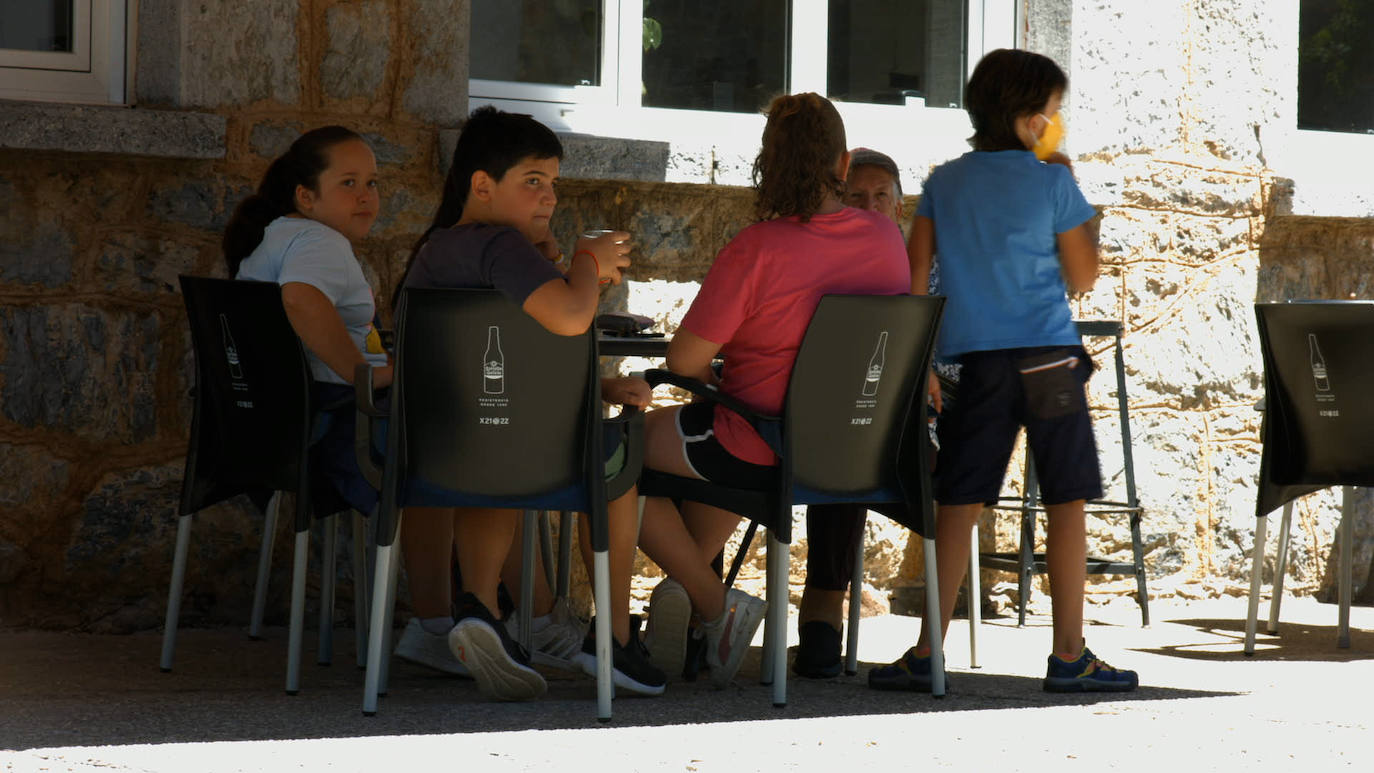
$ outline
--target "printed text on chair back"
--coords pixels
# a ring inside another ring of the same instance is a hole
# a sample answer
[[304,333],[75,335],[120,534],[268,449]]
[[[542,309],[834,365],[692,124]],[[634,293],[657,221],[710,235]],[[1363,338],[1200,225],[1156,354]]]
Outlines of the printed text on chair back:
[[[806,453],[792,456],[793,487],[837,495],[862,495],[881,490],[896,491],[898,483],[899,444],[911,414],[920,410],[916,399],[923,400],[929,359],[943,298],[905,296],[858,296],[826,295],[819,303],[798,353],[788,393],[786,433],[793,448],[806,448]],[[924,443],[924,430],[919,429],[915,435]]]
[[1266,378],[1265,457],[1269,485],[1374,485],[1374,382],[1374,303],[1357,301],[1256,304]]
[[181,276],[180,280],[187,311],[196,363],[196,408],[193,420],[193,441],[188,453],[195,455],[196,480],[186,480],[183,492],[183,512],[191,512],[242,490],[245,482],[291,492],[299,488],[304,445],[308,437],[309,372],[303,349],[284,313],[278,284]]
[[485,497],[558,491],[581,482],[569,460],[583,459],[588,442],[584,429],[591,361],[592,335],[560,336],[550,332],[495,290],[439,290],[411,288],[405,292],[403,319],[398,328],[406,456],[407,474],[444,489]]

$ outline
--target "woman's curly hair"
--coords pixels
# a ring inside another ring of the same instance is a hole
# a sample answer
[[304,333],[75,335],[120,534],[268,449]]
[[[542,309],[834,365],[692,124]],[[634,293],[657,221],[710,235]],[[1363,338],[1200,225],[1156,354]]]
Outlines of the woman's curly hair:
[[769,107],[760,151],[753,166],[753,177],[756,194],[755,213],[760,220],[797,215],[805,222],[822,207],[828,194],[843,195],[844,181],[836,175],[837,161],[847,148],[845,129],[839,113],[830,101],[813,92],[775,97]]

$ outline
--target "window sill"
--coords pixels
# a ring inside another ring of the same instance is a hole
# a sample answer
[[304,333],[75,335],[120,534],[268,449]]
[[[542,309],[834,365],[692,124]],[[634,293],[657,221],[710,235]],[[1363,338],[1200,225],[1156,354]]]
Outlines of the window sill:
[[226,155],[226,120],[223,116],[206,113],[104,106],[0,101],[0,149],[97,153],[185,159],[220,159]]

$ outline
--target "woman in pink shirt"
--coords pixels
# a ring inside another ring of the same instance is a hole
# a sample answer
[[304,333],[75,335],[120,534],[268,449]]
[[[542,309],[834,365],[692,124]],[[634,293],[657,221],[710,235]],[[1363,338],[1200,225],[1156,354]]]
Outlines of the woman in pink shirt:
[[[843,205],[844,184],[850,159],[842,119],[829,101],[813,93],[777,97],[771,105],[754,171],[758,222],[740,232],[718,255],[668,349],[666,364],[671,371],[709,383],[763,414],[781,413],[793,363],[810,318],[823,294],[900,294],[910,289],[910,272],[901,231],[888,217]],[[732,678],[763,617],[765,602],[735,589],[726,590],[710,564],[739,524],[740,516],[698,503],[684,502],[681,512],[666,498],[647,499],[639,546],[669,575],[653,592],[647,643],[656,665],[668,673],[681,673],[693,609],[701,620],[713,681],[724,684]],[[741,487],[764,488],[771,480],[777,457],[742,417],[706,402],[651,411],[646,417],[646,466],[669,473]],[[709,365],[718,354],[725,358],[719,378]]]

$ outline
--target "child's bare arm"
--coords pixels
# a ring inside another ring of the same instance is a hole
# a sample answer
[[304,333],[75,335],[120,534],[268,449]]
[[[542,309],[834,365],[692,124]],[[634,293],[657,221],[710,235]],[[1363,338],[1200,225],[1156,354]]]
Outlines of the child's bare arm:
[[[353,383],[354,368],[366,360],[350,336],[332,301],[315,286],[302,282],[288,282],[282,286],[282,303],[289,321],[302,343],[332,370],[348,383]],[[392,367],[388,365],[377,369],[373,376],[375,389],[388,386],[392,379]]]
[[1091,221],[1087,221],[1074,228],[1056,235],[1060,260],[1065,280],[1070,293],[1084,293],[1091,290],[1097,277],[1099,265],[1099,258],[1095,224]]
[[703,338],[680,327],[669,345],[665,360],[667,369],[677,374],[693,378],[706,384],[714,384],[718,382],[710,365],[722,345]]
[[534,290],[526,299],[522,308],[548,330],[560,335],[578,335],[589,329],[595,315],[599,298],[599,287],[602,282],[619,284],[622,270],[628,266],[629,234],[625,232],[613,232],[595,239],[580,239],[564,278],[550,280]]
[[907,249],[911,270],[911,295],[924,295],[928,293],[930,276],[935,246],[935,237],[933,220],[923,216],[916,216],[913,221]]

